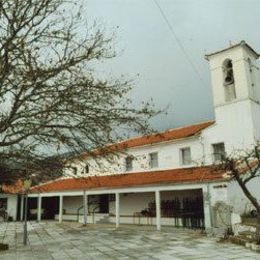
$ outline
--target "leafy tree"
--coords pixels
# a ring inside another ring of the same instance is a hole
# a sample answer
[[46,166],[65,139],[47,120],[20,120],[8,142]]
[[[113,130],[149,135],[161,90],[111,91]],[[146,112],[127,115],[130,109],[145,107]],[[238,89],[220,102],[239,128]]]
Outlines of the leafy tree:
[[228,156],[224,158],[220,165],[220,168],[226,171],[231,177],[231,178],[237,182],[245,195],[256,209],[257,215],[256,237],[255,237],[257,244],[260,244],[260,202],[258,198],[254,196],[254,192],[248,187],[248,183],[254,179],[260,178],[260,147],[255,145],[255,148],[251,150],[238,152],[233,155]]
[[156,113],[149,103],[145,103],[139,108],[134,108],[127,96],[132,86],[132,82],[123,78],[115,79],[105,79],[99,76],[95,70],[103,61],[116,57],[113,45],[113,37],[108,36],[96,25],[88,26],[77,1],[53,0],[0,0],[0,127],[0,164],[13,171],[14,165],[19,165],[20,169],[31,169],[36,166],[51,154],[60,153],[67,151],[72,151],[76,152],[101,147],[123,137],[122,130],[144,133],[148,130],[148,119]]

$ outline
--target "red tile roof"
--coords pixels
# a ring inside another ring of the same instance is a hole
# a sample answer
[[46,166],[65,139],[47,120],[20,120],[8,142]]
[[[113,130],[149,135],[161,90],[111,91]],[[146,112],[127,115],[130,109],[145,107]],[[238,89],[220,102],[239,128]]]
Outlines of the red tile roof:
[[74,178],[62,179],[58,180],[48,183],[33,187],[30,191],[34,193],[41,192],[48,192],[80,190],[89,190],[99,188],[118,188],[138,186],[165,184],[183,183],[198,182],[219,181],[225,179],[223,171],[217,170],[213,167],[207,166],[202,167],[197,167],[176,169],[156,171],[146,172],[140,172],[125,174],[121,174],[106,176],[97,176],[81,178]]
[[197,124],[183,127],[168,130],[164,132],[143,136],[141,136],[133,138],[114,144],[108,145],[104,150],[102,149],[98,149],[91,152],[82,153],[82,154],[78,156],[83,157],[91,155],[89,154],[96,155],[101,155],[108,152],[107,150],[115,151],[119,151],[123,149],[131,148],[158,143],[172,140],[176,140],[184,138],[187,138],[198,134],[204,129],[214,124],[216,122],[214,121],[208,121]]

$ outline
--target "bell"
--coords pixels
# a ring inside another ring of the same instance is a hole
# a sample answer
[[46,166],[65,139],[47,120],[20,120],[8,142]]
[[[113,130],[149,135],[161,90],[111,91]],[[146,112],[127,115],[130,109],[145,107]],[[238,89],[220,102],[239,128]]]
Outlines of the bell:
[[226,76],[225,81],[227,83],[231,82],[232,80],[233,79],[229,76]]
[[233,83],[234,81],[233,75],[231,73],[227,73],[227,74],[225,78],[225,85],[228,85]]

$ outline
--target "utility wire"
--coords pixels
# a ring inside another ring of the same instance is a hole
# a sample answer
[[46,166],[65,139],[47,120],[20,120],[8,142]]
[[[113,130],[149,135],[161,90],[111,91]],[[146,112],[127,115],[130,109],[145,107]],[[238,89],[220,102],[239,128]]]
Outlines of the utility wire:
[[200,74],[200,73],[195,64],[192,60],[187,52],[184,47],[181,41],[178,37],[173,28],[173,27],[169,21],[166,15],[159,4],[157,0],[154,0],[154,2],[159,11],[165,22],[169,28],[170,32],[171,32],[174,39],[177,43],[182,52],[194,71],[197,75],[199,79],[204,86],[206,86],[206,85]]

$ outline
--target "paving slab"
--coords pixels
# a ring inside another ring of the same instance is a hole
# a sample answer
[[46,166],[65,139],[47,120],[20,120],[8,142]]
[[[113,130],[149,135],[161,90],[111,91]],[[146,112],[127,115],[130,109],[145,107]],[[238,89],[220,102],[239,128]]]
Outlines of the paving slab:
[[23,223],[19,222],[0,223],[0,242],[9,243],[10,250],[0,252],[0,260],[35,260],[47,260],[51,259],[64,260],[68,259],[105,260],[118,259],[122,260],[133,259],[153,260],[158,259],[169,260],[190,259],[250,259],[248,260],[260,259],[260,254],[251,251],[243,247],[227,243],[218,243],[215,238],[204,236],[203,232],[178,228],[170,228],[164,229],[160,232],[156,231],[154,227],[136,226],[124,226],[117,229],[110,225],[89,225],[85,227],[78,223],[66,222],[60,224],[53,221],[48,221],[44,222],[29,222],[28,225],[29,234],[27,247],[23,245]]

